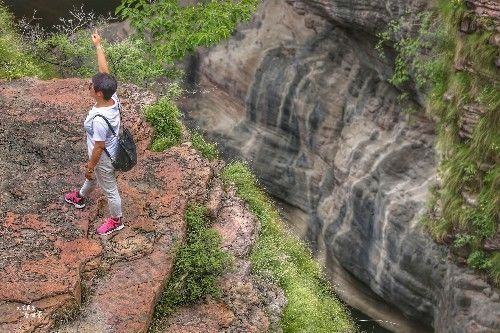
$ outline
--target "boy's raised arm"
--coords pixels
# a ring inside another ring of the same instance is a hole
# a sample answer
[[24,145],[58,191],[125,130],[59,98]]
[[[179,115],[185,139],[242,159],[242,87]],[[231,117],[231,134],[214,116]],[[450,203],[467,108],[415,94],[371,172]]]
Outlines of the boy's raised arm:
[[101,44],[101,38],[96,29],[92,35],[92,41],[93,43],[96,48],[99,71],[99,72],[104,73],[108,73],[109,75],[109,70],[107,62],[105,56],[103,48]]

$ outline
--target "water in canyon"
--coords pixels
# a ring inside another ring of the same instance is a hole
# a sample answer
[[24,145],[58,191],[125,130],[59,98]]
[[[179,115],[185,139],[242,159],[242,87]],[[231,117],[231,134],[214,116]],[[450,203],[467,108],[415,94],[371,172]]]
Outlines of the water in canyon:
[[[388,333],[392,332],[411,333],[431,333],[433,330],[429,327],[423,326],[413,320],[407,318],[395,307],[374,294],[369,288],[341,266],[341,264],[327,252],[316,253],[316,256],[320,262],[327,262],[326,272],[336,294],[347,304],[353,318],[362,332],[369,333]],[[299,235],[304,241],[308,242],[307,237],[307,226],[308,216],[302,211],[273,196],[273,199],[279,208],[284,219],[289,227],[295,235]]]
[[4,2],[11,10],[17,18],[25,17],[26,18],[32,18],[35,12],[36,21],[42,26],[48,28],[60,23],[59,18],[68,16],[69,11],[83,7],[84,11],[89,12],[91,11],[104,16],[108,16],[109,12],[113,16],[116,7],[120,4],[121,0],[109,0],[105,1],[97,0],[62,0],[58,1],[48,0],[4,0]]

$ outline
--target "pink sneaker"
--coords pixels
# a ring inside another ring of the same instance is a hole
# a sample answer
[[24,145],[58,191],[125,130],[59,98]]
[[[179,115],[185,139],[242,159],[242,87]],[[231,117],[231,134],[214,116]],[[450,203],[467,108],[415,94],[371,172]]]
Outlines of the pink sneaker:
[[68,203],[73,204],[75,207],[80,209],[85,207],[85,200],[84,198],[79,196],[79,191],[75,190],[76,191],[73,191],[64,195],[64,200]]
[[105,222],[105,223],[100,226],[97,230],[98,235],[108,235],[116,231],[120,230],[124,228],[124,225],[119,217],[118,220],[116,220],[110,216]]

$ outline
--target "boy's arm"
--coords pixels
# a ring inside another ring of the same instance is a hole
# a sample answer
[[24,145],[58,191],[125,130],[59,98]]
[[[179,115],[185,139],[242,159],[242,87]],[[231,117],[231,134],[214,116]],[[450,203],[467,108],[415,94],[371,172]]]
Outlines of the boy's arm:
[[104,73],[109,73],[109,70],[107,62],[105,56],[103,48],[101,44],[101,38],[96,29],[92,35],[92,41],[96,48],[97,58],[98,62],[99,72]]
[[87,162],[85,173],[85,178],[91,180],[93,179],[93,175],[94,169],[100,159],[101,155],[105,148],[105,141],[95,141],[95,145],[88,163]]

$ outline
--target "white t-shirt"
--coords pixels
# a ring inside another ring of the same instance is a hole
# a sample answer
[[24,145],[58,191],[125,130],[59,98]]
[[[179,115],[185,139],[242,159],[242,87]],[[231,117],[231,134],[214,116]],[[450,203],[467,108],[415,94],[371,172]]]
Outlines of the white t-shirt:
[[114,136],[105,120],[103,118],[95,115],[101,115],[107,118],[116,134],[118,135],[120,126],[120,119],[119,100],[116,92],[112,97],[114,104],[108,107],[97,107],[94,105],[87,115],[84,125],[87,137],[87,144],[89,159],[91,155],[96,141],[105,141],[105,148],[113,158],[116,155],[118,146],[118,137]]

